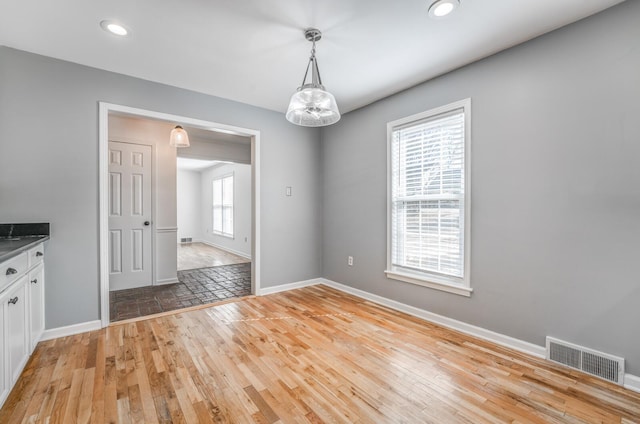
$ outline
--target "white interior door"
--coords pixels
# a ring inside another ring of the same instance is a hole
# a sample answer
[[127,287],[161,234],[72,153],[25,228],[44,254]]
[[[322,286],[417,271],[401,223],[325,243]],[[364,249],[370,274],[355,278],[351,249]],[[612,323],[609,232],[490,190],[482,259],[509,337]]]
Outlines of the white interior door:
[[109,287],[110,291],[152,285],[152,245],[151,206],[152,202],[151,177],[151,146],[109,141]]

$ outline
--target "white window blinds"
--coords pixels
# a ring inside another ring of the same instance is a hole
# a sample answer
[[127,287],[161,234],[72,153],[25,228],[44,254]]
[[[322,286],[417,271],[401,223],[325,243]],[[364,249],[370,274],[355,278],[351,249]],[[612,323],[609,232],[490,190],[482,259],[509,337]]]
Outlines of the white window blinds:
[[213,180],[213,232],[217,234],[233,237],[233,175],[223,177]]
[[391,264],[396,269],[432,273],[464,280],[465,266],[465,122],[464,109],[460,108],[391,128]]

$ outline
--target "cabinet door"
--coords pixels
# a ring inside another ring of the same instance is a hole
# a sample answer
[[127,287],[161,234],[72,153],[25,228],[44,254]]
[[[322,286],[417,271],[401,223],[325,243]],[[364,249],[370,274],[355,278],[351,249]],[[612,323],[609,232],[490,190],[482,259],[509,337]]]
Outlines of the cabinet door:
[[6,344],[5,329],[5,316],[6,306],[5,301],[0,301],[0,404],[1,406],[9,393],[9,378],[6,371],[8,369],[5,365],[6,363],[5,348]]
[[44,318],[44,267],[42,263],[29,272],[29,296],[30,300],[29,304],[30,308],[30,353],[33,352],[43,333],[45,323]]
[[27,292],[28,276],[26,275],[21,278],[4,298],[3,302],[6,309],[6,328],[7,332],[6,336],[7,350],[8,357],[6,359],[9,364],[9,380],[12,385],[17,380],[28,358],[29,336],[28,338]]

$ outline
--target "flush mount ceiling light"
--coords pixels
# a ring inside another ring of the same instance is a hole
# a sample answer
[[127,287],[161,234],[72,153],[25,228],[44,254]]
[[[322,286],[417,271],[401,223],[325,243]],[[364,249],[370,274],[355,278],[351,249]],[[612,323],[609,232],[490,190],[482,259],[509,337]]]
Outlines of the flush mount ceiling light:
[[460,4],[460,0],[436,0],[431,3],[429,10],[429,16],[433,18],[442,18],[448,15],[456,9]]
[[170,146],[179,148],[182,147],[189,147],[190,144],[187,132],[178,124],[170,133]]
[[123,37],[128,35],[129,33],[128,29],[121,24],[111,20],[104,20],[99,23],[102,29],[114,35]]
[[[340,114],[334,96],[330,93],[326,91],[322,83],[315,54],[315,43],[321,39],[322,35],[320,31],[316,29],[310,28],[305,31],[305,38],[309,41],[313,43],[311,53],[305,74],[301,85],[292,96],[290,102],[286,115],[286,119],[290,122],[297,125],[311,127],[317,127],[330,125],[336,123],[340,118]],[[306,82],[311,67],[311,83]]]

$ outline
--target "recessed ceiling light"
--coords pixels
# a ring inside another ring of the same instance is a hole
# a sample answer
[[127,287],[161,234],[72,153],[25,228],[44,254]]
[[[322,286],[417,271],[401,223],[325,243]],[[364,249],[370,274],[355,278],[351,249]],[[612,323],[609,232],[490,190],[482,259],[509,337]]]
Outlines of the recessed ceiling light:
[[103,30],[115,35],[120,36],[126,36],[130,33],[124,26],[114,21],[108,20],[103,20],[100,24]]
[[431,6],[429,8],[429,16],[433,18],[440,18],[444,17],[448,15],[452,12],[459,6],[460,2],[459,0],[437,0],[432,2]]

